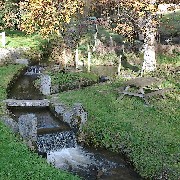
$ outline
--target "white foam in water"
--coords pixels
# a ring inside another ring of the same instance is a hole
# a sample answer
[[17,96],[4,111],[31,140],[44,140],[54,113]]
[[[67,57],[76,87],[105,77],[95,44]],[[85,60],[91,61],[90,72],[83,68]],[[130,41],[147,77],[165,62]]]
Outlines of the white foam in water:
[[42,69],[44,69],[42,67],[38,66],[32,66],[28,68],[26,73],[25,74],[25,75],[29,75],[40,74]]
[[91,159],[91,154],[89,153],[84,152],[82,148],[78,147],[74,147],[76,148],[64,148],[58,151],[52,151],[47,154],[47,161],[52,164],[57,168],[63,169],[66,170],[70,168],[75,169],[86,168],[93,163]]

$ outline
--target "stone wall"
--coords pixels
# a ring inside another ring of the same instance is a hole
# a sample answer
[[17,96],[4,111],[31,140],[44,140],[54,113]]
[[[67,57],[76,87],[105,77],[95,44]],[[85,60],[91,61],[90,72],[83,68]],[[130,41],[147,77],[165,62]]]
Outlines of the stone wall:
[[[23,106],[46,107],[50,107],[50,111],[57,117],[61,119],[65,122],[68,123],[71,128],[76,132],[81,131],[82,127],[87,121],[87,116],[88,114],[84,109],[81,103],[73,103],[75,104],[71,107],[69,107],[57,101],[57,99],[51,99],[50,101],[46,99],[44,100],[19,100],[7,99],[9,100],[5,100],[7,106]],[[2,118],[3,121],[13,132],[18,133],[20,132],[18,126],[17,122],[16,122],[11,118],[7,116]]]
[[14,120],[8,116],[2,116],[4,117],[0,117],[2,119],[0,119],[6,126],[10,128],[10,129],[13,133],[17,134],[19,131],[18,123]]
[[[0,65],[7,64],[7,63],[19,63],[19,62],[21,63],[22,61],[20,61],[22,58],[24,59],[24,55],[27,50],[29,50],[29,48],[0,48]],[[24,61],[23,62],[27,63],[27,59],[26,61]],[[18,59],[20,60],[17,62],[16,61]]]
[[71,107],[68,107],[62,103],[57,102],[56,100],[52,99],[50,103],[50,109],[53,114],[55,114],[55,116],[61,118],[64,122],[68,123],[71,128],[76,132],[80,132],[82,128],[82,127],[87,121],[87,116],[88,114],[84,109],[81,103],[73,103],[75,104]]
[[42,74],[40,77],[40,91],[41,91],[43,95],[50,95],[51,93],[51,77],[48,75]]
[[36,142],[37,140],[37,117],[33,114],[27,114],[25,115],[21,115],[18,120],[18,126],[20,135],[22,136],[24,140],[29,141]]

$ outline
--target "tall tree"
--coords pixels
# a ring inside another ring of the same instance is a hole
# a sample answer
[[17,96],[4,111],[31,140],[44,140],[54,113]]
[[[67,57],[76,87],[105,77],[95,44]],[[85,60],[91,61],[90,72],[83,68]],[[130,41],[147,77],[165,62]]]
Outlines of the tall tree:
[[19,5],[18,6],[19,0],[3,0],[1,1],[0,2],[0,29],[8,29],[6,28],[13,29],[17,29],[19,28],[20,20]]
[[102,14],[105,18],[110,17],[113,22],[116,26],[112,30],[122,35],[131,41],[133,41],[134,37],[138,34],[143,36],[144,44],[144,57],[142,69],[142,72],[146,72],[153,71],[156,69],[155,43],[155,38],[157,30],[157,27],[156,29],[158,23],[157,18],[157,8],[159,3],[178,3],[178,0],[125,0],[127,1],[121,0],[103,0],[95,1],[97,0],[92,0],[91,4],[93,9],[98,11],[100,8],[103,13]]
[[22,20],[21,29],[27,31],[28,33],[32,33],[36,31],[43,35],[43,36],[47,36],[50,34],[55,33],[66,30],[66,26],[70,21],[73,17],[75,17],[77,12],[81,13],[81,8],[83,4],[82,0],[27,0],[25,1],[20,3],[22,15]]

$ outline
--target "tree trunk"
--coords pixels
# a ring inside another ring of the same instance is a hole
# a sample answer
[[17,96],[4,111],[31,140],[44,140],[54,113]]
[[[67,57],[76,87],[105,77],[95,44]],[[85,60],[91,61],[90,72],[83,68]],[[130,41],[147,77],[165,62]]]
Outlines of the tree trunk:
[[95,26],[96,31],[94,35],[94,41],[93,52],[95,52],[97,47],[97,39],[98,41],[97,37],[98,33],[98,28],[96,23]]
[[121,67],[121,63],[122,55],[119,56],[118,69],[118,76],[120,76]]
[[142,70],[141,74],[146,72],[150,72],[155,70],[156,68],[156,62],[155,45],[155,40],[156,28],[155,28],[153,23],[152,21],[152,17],[150,14],[148,18],[147,17],[147,22],[145,27],[145,31],[144,48],[144,59],[143,63]]
[[[153,21],[155,16],[156,16],[153,12],[147,11],[146,14],[145,25],[144,29],[145,30],[144,47],[144,59],[141,74],[146,72],[150,72],[155,70],[156,68],[156,61],[155,46],[155,42],[156,42],[155,38],[157,30],[157,27],[155,21]],[[155,5],[156,1],[157,0],[150,0],[150,5]]]
[[79,59],[78,47],[77,45],[75,56],[75,65],[76,69],[78,69]]
[[87,67],[88,72],[90,72],[91,62],[91,54],[89,44],[88,46],[88,60],[87,64],[88,68]]
[[144,45],[144,59],[142,69],[143,72],[150,72],[155,70],[156,68],[156,61],[155,46],[155,37],[154,33],[150,33],[149,32],[148,37],[146,37]]

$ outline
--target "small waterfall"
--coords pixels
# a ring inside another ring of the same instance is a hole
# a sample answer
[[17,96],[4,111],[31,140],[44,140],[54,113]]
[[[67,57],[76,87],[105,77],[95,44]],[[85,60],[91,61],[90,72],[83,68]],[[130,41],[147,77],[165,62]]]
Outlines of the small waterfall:
[[99,155],[95,155],[95,154],[84,150],[81,146],[77,146],[74,148],[64,148],[58,151],[52,151],[48,153],[47,154],[47,162],[51,164],[57,168],[70,171],[74,173],[78,173],[81,177],[86,177],[86,180],[95,180],[97,177],[98,173],[102,173],[105,175],[111,176],[111,169],[122,168],[125,166],[123,164],[119,164],[108,160],[104,158]]
[[[14,119],[18,120],[21,115],[33,114],[37,119],[37,124],[33,127],[32,125],[34,122],[19,121],[20,130],[21,134],[26,138],[26,133],[32,137],[33,141],[37,141],[36,147],[39,154],[47,158],[48,162],[57,168],[66,170],[83,178],[87,180],[107,179],[120,180],[118,179],[131,180],[140,180],[139,176],[126,166],[119,154],[115,155],[111,153],[104,150],[92,148],[82,147],[77,145],[76,138],[74,133],[71,129],[66,123],[64,124],[54,118],[56,117],[51,116],[48,109],[38,108],[28,108],[23,107],[19,108],[11,108],[11,112],[14,114]],[[42,77],[41,70],[44,70],[39,66],[30,66],[27,71],[16,83],[11,90],[8,96],[12,99],[35,100],[44,99],[44,96],[40,92],[40,90],[35,88],[34,82],[39,76]],[[71,116],[66,112],[64,117],[68,123]],[[86,121],[87,116],[86,112],[81,112],[80,114]],[[46,81],[44,84],[48,85],[51,81]],[[33,121],[33,116],[30,117],[30,121]],[[34,135],[35,134],[37,138],[35,140]],[[62,109],[58,109],[58,111],[62,111]],[[79,108],[75,109],[73,110],[79,110]],[[49,92],[49,86],[48,89]]]
[[43,153],[45,152],[47,153],[52,151],[56,151],[60,150],[64,148],[75,148],[77,145],[76,139],[73,131],[62,131],[64,132],[60,132],[49,134],[38,135],[37,139],[37,143],[38,151]]
[[85,153],[82,148],[78,147],[74,147],[76,148],[64,148],[58,151],[52,152],[52,151],[47,154],[47,161],[52,164],[57,168],[66,170],[69,169],[75,170],[76,169],[84,169],[93,164],[93,162],[90,155],[92,154],[88,153]]
[[44,69],[42,67],[37,65],[38,66],[30,66],[27,70],[25,74],[26,75],[32,75],[37,74],[41,74],[41,71]]
[[79,172],[82,177],[88,175],[90,180],[97,175],[99,171],[103,171],[103,174],[109,174],[109,170],[113,168],[118,168],[119,164],[110,161],[102,157],[89,152],[85,150],[80,146],[77,145],[76,139],[73,131],[62,131],[64,132],[60,132],[48,134],[38,135],[37,140],[37,147],[40,154],[42,154],[46,153],[47,155],[47,161],[51,164],[57,168],[70,171],[75,173]]

